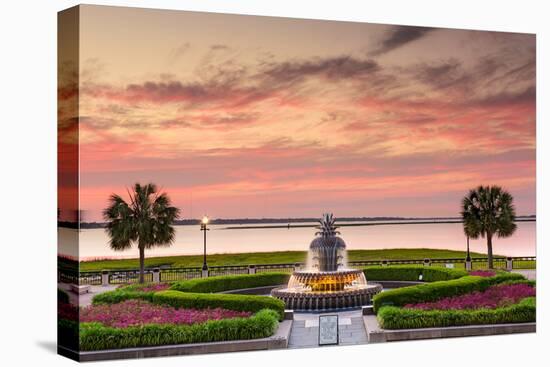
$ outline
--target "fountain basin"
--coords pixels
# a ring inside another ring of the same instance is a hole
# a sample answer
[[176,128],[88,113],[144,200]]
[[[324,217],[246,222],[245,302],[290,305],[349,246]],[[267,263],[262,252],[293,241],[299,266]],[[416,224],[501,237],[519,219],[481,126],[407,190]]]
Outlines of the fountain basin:
[[276,288],[271,291],[272,296],[282,300],[285,304],[285,308],[301,311],[325,311],[338,310],[350,308],[357,308],[371,303],[374,295],[382,292],[382,285],[375,283],[370,283],[335,291],[304,291],[303,289],[284,287],[286,288]]
[[363,271],[358,269],[343,269],[336,271],[325,272],[313,271],[295,271],[292,275],[288,284],[288,288],[304,291],[323,292],[343,291],[343,290],[367,284]]

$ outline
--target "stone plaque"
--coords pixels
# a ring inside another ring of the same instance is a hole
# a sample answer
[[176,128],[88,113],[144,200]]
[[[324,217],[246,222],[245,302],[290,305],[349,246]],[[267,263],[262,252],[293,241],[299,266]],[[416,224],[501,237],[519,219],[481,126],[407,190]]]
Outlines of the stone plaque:
[[338,344],[339,340],[338,335],[338,315],[319,315],[319,345],[333,345]]

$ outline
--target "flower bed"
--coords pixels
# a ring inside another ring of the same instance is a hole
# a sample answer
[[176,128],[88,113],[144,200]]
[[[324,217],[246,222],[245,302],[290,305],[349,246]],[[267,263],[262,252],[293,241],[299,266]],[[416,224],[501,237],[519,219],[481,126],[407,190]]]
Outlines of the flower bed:
[[62,302],[58,302],[58,319],[68,320],[72,320],[74,321],[78,320],[78,318],[79,312],[78,307],[71,305],[73,304]]
[[402,306],[409,304],[438,301],[440,299],[469,293],[477,291],[483,291],[491,286],[509,281],[526,280],[522,275],[514,273],[500,273],[492,277],[467,276],[457,279],[446,281],[442,281],[390,290],[376,295],[373,300],[374,309],[376,313],[382,306]]
[[522,275],[511,273],[497,273],[493,276],[468,276],[458,279],[402,288],[385,292],[376,296],[374,300],[374,304],[378,320],[382,328],[389,329],[406,329],[471,325],[535,322],[536,318],[535,283],[527,280]]
[[94,305],[82,308],[80,312],[80,322],[99,322],[105,326],[122,327],[137,326],[147,324],[172,324],[176,325],[200,323],[210,320],[218,320],[239,317],[247,317],[251,316],[251,312],[242,312],[230,310],[226,310],[221,308],[197,310],[193,309],[176,309],[172,307],[152,304],[148,302],[140,300],[127,300],[120,303],[114,304]]
[[[93,298],[92,305],[81,310],[81,321],[79,330],[80,350],[97,350],[175,344],[209,342],[263,338],[273,335],[284,313],[284,303],[280,300],[264,296],[199,293],[192,293],[166,289],[172,284],[160,284],[130,285],[97,295]],[[253,277],[255,284],[266,279],[280,279],[280,275],[264,277]],[[199,282],[189,284],[194,287],[205,285]],[[227,278],[214,286],[226,285]],[[200,288],[207,291],[208,286]],[[230,284],[235,284],[231,277]],[[209,286],[215,283],[205,283]]]
[[263,309],[270,309],[274,311],[279,315],[279,319],[282,320],[284,313],[284,302],[275,298],[267,296],[239,295],[233,294],[218,294],[190,293],[171,290],[154,293],[152,300],[156,304],[169,305],[176,308],[189,308],[196,309],[215,308],[220,307],[229,310],[251,312],[257,312]]
[[75,350],[78,349],[78,340],[79,322],[78,324],[79,308],[69,303],[69,297],[67,293],[58,289],[57,320],[57,335],[58,345]]
[[528,297],[513,305],[492,309],[484,308],[472,310],[468,309],[460,310],[427,310],[388,306],[382,307],[377,315],[381,327],[385,329],[407,329],[477,325],[519,323],[534,322],[536,319],[536,303],[534,297]]
[[270,297],[226,294],[191,293],[165,289],[172,284],[154,285],[130,285],[97,295],[93,299],[92,307],[82,309],[79,336],[81,350],[96,350],[177,344],[238,340],[262,338],[273,335],[284,313],[284,302]]
[[507,284],[492,286],[484,291],[478,291],[463,295],[444,298],[434,302],[429,302],[412,304],[408,304],[403,307],[407,308],[429,310],[439,309],[444,310],[454,309],[456,310],[485,308],[492,309],[518,303],[521,299],[529,297],[534,297],[536,292],[534,288],[526,284]]
[[80,350],[85,351],[165,345],[209,342],[263,338],[274,334],[278,324],[278,314],[272,310],[261,310],[252,316],[244,318],[234,318],[208,321],[189,325],[185,324],[148,324],[136,326],[120,327],[105,326],[98,322],[85,322],[80,324],[79,337]]
[[[282,320],[284,312],[284,302],[275,298],[264,296],[208,293],[213,290],[235,289],[235,284],[242,284],[243,278],[248,286],[270,283],[275,284],[282,280],[287,280],[289,275],[282,273],[264,273],[266,274],[235,276],[226,276],[207,278],[202,281],[184,281],[166,285],[154,284],[125,286],[117,289],[96,295],[92,300],[93,305],[120,303],[129,300],[141,300],[163,305],[167,305],[177,308],[204,309],[209,308],[222,308],[228,310],[249,312],[254,313],[266,308],[276,311]],[[182,290],[196,290],[197,294]],[[165,289],[168,285],[168,290],[157,291],[156,289]]]
[[290,278],[290,274],[273,272],[269,273],[247,274],[219,276],[204,278],[199,278],[176,282],[169,289],[183,292],[206,293],[213,293],[231,290],[271,286],[286,284]]

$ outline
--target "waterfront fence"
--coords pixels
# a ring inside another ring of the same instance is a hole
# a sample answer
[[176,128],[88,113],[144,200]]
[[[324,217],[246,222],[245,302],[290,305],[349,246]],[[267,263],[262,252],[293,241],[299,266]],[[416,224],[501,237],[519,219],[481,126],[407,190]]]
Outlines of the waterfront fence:
[[[149,268],[145,269],[145,282],[168,282],[213,276],[228,275],[251,274],[270,272],[282,272],[291,273],[304,267],[305,263],[286,263],[282,264],[264,264],[242,265],[210,266],[206,272],[200,267],[171,268],[173,267]],[[139,282],[139,269],[122,269],[98,271],[86,271],[78,272],[75,268],[62,267],[58,268],[58,282],[86,285],[129,284]],[[414,265],[435,266],[462,269],[480,270],[487,269],[487,258],[472,258],[469,263],[463,258],[440,258],[436,259],[381,260],[360,260],[348,261],[348,266],[352,268],[364,268],[370,266],[395,266]],[[493,257],[494,268],[510,271],[516,269],[536,269],[536,257]]]

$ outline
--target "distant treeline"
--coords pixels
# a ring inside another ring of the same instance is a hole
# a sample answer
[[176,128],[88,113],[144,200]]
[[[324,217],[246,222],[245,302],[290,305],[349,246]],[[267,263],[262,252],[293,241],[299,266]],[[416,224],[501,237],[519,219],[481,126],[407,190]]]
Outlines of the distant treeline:
[[[291,224],[317,222],[320,218],[250,218],[228,219],[219,218],[210,220],[210,224],[217,225],[236,225],[259,224]],[[461,217],[374,217],[339,217],[336,222],[362,222],[385,221],[407,221],[416,220],[431,221],[454,220],[460,221]],[[85,229],[104,228],[107,224],[103,222],[81,222],[80,228]],[[200,225],[200,219],[184,219],[175,221],[175,225]],[[58,227],[78,229],[77,223],[73,222],[59,221]],[[531,221],[536,219],[536,215],[530,215],[526,216],[518,216],[516,221]]]

